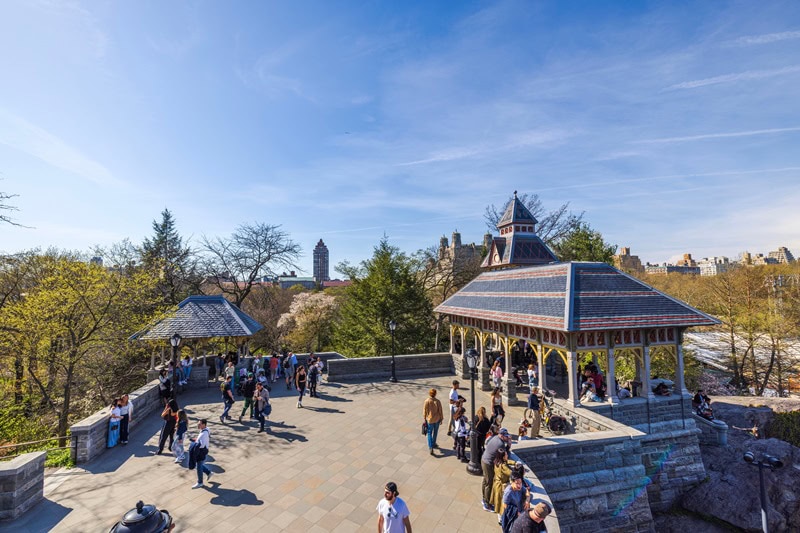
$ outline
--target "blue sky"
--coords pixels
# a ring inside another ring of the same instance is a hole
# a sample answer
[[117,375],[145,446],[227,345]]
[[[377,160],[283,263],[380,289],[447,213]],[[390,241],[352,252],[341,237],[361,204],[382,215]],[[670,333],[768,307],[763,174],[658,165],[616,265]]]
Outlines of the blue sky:
[[300,266],[310,273],[312,247],[322,237],[331,251],[331,264],[367,258],[383,234],[407,253],[435,244],[457,228],[466,242],[479,241],[486,230],[482,214],[487,203],[501,203],[515,190],[537,194],[552,209],[567,201],[612,243],[629,247],[645,261],[660,262],[687,251],[698,257],[768,251],[784,245],[800,256],[800,5],[796,2],[224,2],[59,2],[48,0],[9,0],[0,4],[0,191],[17,194],[15,220],[31,228],[1,226],[0,250],[7,252],[46,246],[83,250],[128,239],[140,243],[165,206],[174,213],[181,233],[197,243],[201,235],[227,235],[242,222],[279,223],[305,250]]

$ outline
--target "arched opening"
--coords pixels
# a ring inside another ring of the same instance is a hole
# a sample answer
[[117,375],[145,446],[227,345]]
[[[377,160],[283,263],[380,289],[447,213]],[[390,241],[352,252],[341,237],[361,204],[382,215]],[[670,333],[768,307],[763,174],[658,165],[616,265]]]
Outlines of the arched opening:
[[569,394],[569,383],[568,368],[563,354],[558,352],[555,348],[544,346],[543,348],[544,352],[543,361],[546,376],[545,383],[546,388],[555,391],[557,397],[562,398],[568,398]]

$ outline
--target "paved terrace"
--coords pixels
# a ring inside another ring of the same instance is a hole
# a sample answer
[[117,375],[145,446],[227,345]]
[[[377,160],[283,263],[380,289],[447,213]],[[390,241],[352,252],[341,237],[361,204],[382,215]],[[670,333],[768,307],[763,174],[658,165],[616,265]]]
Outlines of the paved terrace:
[[[257,421],[219,423],[222,407],[217,387],[182,394],[179,399],[190,415],[190,435],[195,435],[197,419],[208,418],[212,442],[208,465],[214,475],[204,489],[190,489],[196,480],[196,473],[173,463],[172,455],[154,456],[161,421],[157,413],[150,414],[148,422],[137,427],[126,447],[118,446],[83,467],[52,472],[45,479],[45,500],[15,522],[0,524],[0,531],[55,532],[107,531],[139,499],[170,511],[180,531],[375,532],[377,517],[375,508],[387,481],[397,481],[401,497],[410,505],[412,526],[416,532],[499,532],[496,515],[481,510],[480,477],[468,475],[464,464],[456,460],[445,428],[439,433],[440,450],[432,457],[420,432],[422,404],[429,388],[436,387],[444,404],[453,376],[447,376],[388,383],[320,384],[320,398],[305,398],[303,409],[296,409],[296,396],[279,381],[273,388],[273,410],[269,432],[259,435]],[[513,432],[521,416],[521,408],[508,410],[507,427]],[[488,395],[477,391],[477,404],[489,406]],[[244,402],[237,401],[231,414],[237,417]],[[463,395],[469,399],[468,380]]]

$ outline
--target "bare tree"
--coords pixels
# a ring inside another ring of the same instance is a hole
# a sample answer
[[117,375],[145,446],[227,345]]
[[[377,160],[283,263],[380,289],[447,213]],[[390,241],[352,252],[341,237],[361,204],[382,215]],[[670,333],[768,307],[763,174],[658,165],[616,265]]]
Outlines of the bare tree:
[[[523,193],[517,197],[529,210],[538,221],[537,233],[544,242],[549,245],[554,242],[561,240],[578,228],[583,220],[583,212],[577,215],[569,211],[569,202],[565,203],[553,211],[546,211],[538,194]],[[487,226],[490,232],[496,231],[498,223],[513,198],[509,198],[500,209],[495,204],[487,205],[484,216]]]
[[13,220],[7,213],[14,211],[19,211],[17,207],[8,203],[8,199],[9,200],[19,195],[0,192],[0,222],[11,224],[17,226],[22,226]]
[[202,246],[205,256],[201,262],[209,283],[217,288],[224,295],[232,297],[235,304],[239,307],[262,277],[274,277],[278,268],[297,268],[296,262],[301,252],[301,247],[289,238],[288,234],[281,230],[279,225],[271,225],[262,223],[240,225],[229,238],[202,238]]

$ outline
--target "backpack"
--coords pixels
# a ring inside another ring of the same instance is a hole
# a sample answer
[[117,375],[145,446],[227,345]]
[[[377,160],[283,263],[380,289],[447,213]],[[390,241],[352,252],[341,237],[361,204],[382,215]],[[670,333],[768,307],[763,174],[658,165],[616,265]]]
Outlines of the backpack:
[[501,522],[500,523],[503,533],[508,533],[510,532],[514,522],[517,518],[519,511],[518,507],[514,503],[510,503],[506,505],[506,506],[501,518]]

